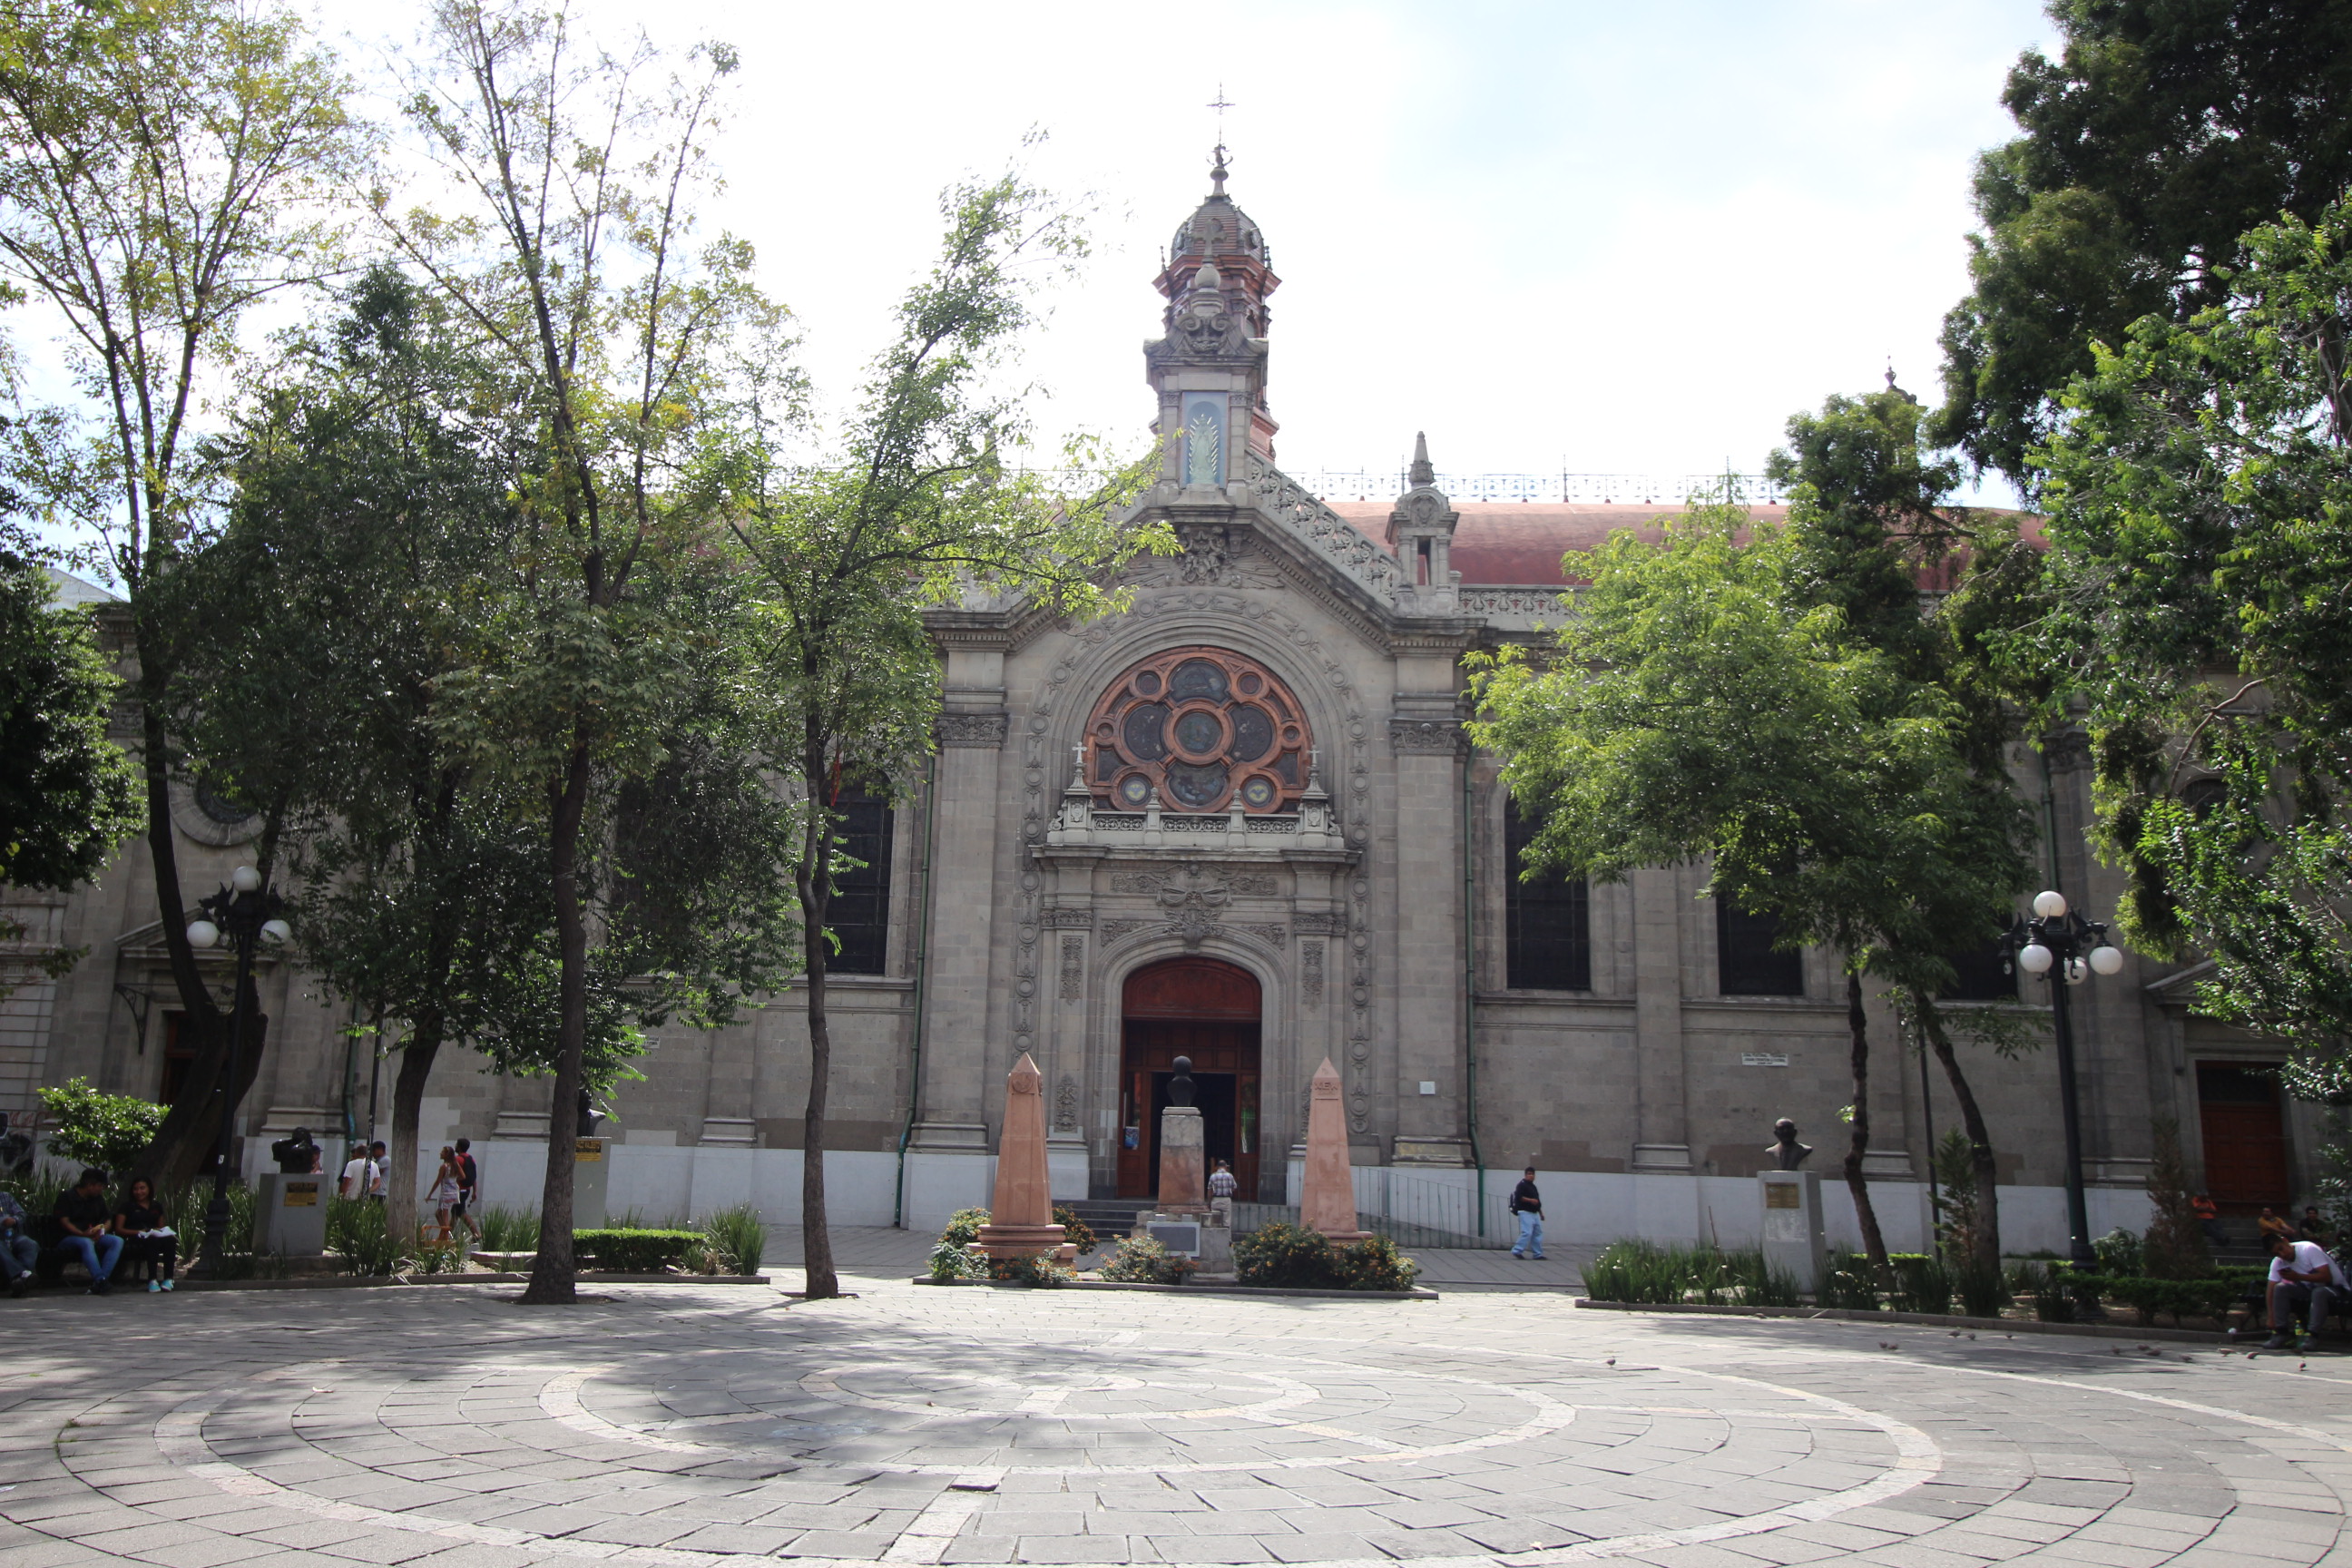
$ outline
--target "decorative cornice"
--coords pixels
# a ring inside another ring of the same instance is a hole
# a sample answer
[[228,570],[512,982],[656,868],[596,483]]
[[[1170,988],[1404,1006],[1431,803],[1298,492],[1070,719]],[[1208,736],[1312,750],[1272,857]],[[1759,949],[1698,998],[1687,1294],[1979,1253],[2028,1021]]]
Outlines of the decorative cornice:
[[1466,750],[1465,733],[1457,721],[1391,718],[1390,733],[1392,752],[1399,754],[1436,754],[1458,756]]
[[940,745],[947,748],[1001,749],[1009,734],[1009,711],[1000,710],[987,712],[946,712],[938,718],[936,728]]

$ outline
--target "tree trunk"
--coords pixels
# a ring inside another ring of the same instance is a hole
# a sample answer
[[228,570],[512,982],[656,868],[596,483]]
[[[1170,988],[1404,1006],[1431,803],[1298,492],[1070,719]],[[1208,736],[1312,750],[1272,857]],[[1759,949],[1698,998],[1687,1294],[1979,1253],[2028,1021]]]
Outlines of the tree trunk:
[[1970,1145],[1978,1192],[1978,1222],[1974,1263],[1998,1273],[2000,1257],[1997,1193],[1998,1165],[1982,1113],[1941,1022],[1939,1012],[1932,999],[1915,992],[1913,1004],[1930,1044],[1952,1088]]
[[1864,1166],[1869,1139],[1868,1078],[1868,1042],[1863,979],[1859,968],[1848,968],[1848,1020],[1850,1033],[1853,1101],[1850,1146],[1843,1163],[1845,1178],[1853,1202],[1865,1251],[1874,1267],[1883,1271],[1888,1267],[1887,1252],[1867,1187]]
[[[163,720],[164,691],[161,679],[143,677],[141,689],[142,760],[146,788],[146,837],[155,878],[158,911],[171,973],[183,1014],[184,1040],[194,1050],[174,1100],[149,1147],[133,1166],[133,1175],[152,1182],[159,1191],[181,1187],[194,1177],[217,1142],[221,1080],[226,1067],[228,1041],[223,1016],[205,985],[185,933],[187,913],[179,883],[171,806],[166,731]],[[149,639],[142,637],[142,678]],[[257,1049],[252,1066],[257,1070]]]
[[386,1175],[386,1232],[405,1248],[415,1240],[418,1210],[416,1184],[421,1103],[441,1038],[437,1022],[429,1028],[414,1027],[404,1044],[395,1085]]
[[560,947],[560,1011],[557,1065],[551,1094],[549,1147],[542,1191],[541,1240],[530,1279],[520,1300],[524,1304],[566,1304],[577,1300],[572,1237],[574,1160],[579,1094],[583,1083],[586,1022],[586,930],[578,877],[578,852],[590,778],[591,758],[585,743],[574,746],[562,789],[551,799],[551,868]]
[[828,947],[824,921],[828,911],[833,826],[828,804],[824,798],[824,752],[813,735],[803,763],[809,810],[801,865],[796,868],[796,889],[803,912],[807,1021],[810,1041],[810,1083],[803,1121],[803,1211],[804,1290],[807,1300],[832,1299],[841,1292],[830,1245],[824,1180],[824,1139],[830,1063],[830,1042],[826,989]]

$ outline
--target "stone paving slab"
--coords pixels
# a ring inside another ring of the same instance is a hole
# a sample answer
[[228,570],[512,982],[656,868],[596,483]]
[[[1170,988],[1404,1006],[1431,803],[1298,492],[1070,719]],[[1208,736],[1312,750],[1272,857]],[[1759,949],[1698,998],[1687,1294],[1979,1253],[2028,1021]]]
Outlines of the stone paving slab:
[[903,1282],[925,1238],[845,1232],[840,1257],[858,1300],[797,1303],[779,1291],[613,1286],[610,1302],[526,1310],[484,1292],[289,1292],[0,1301],[0,1568],[135,1562],[180,1568],[354,1563],[484,1568],[600,1563],[621,1568],[714,1568],[744,1563],[1388,1563],[1520,1568],[1598,1560],[1702,1568],[1850,1562],[1913,1568],[2021,1563],[2181,1567],[2352,1563],[2352,1360],[2113,1355],[2104,1343],[2022,1335],[1896,1340],[1866,1323],[1578,1313],[1556,1289],[1465,1291],[1415,1303],[1034,1291],[939,1291]]

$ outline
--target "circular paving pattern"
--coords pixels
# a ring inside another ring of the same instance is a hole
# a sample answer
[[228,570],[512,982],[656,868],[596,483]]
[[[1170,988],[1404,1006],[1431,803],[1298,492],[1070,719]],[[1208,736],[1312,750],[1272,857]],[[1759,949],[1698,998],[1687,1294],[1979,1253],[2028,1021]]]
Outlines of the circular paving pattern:
[[487,1301],[424,1291],[253,1312],[335,1325],[257,1345],[229,1297],[193,1300],[211,1341],[161,1338],[131,1374],[116,1343],[65,1338],[43,1354],[104,1353],[78,1375],[0,1380],[0,1563],[27,1541],[172,1564],[352,1560],[465,1568],[592,1560],[688,1568],[779,1556],[821,1561],[1551,1563],[1608,1559],[1697,1564],[1842,1560],[1934,1564],[2059,1557],[2075,1563],[2320,1563],[2336,1546],[2352,1452],[2323,1388],[2237,1363],[2118,1364],[2105,1342],[1873,1349],[1868,1328],[1633,1319],[1571,1312],[1559,1298],[1462,1298],[1437,1307],[1250,1303],[908,1289],[822,1307],[719,1306],[673,1289],[530,1321]]

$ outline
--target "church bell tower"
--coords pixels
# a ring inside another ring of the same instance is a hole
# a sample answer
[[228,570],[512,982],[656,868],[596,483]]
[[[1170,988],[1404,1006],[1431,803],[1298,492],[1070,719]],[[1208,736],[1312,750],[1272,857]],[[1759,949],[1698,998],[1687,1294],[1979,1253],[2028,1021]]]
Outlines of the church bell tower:
[[1186,489],[1214,488],[1246,479],[1245,450],[1271,464],[1276,425],[1265,402],[1269,296],[1279,285],[1262,231],[1226,195],[1227,153],[1220,144],[1213,156],[1211,194],[1178,230],[1155,285],[1170,302],[1163,315],[1165,336],[1146,345],[1147,377],[1160,397],[1160,429],[1168,445],[1162,478]]

